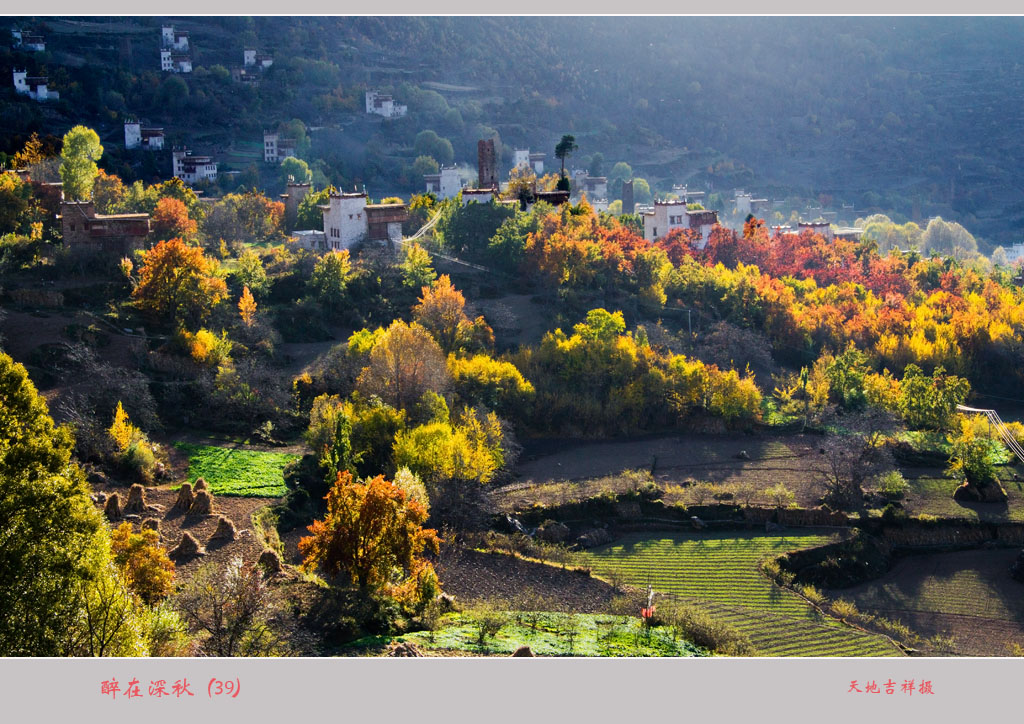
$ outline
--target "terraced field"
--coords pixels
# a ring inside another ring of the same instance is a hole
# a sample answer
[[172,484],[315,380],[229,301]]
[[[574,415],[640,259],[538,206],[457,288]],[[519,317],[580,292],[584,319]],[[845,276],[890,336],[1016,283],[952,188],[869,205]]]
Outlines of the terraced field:
[[793,550],[820,546],[836,540],[833,534],[820,532],[770,536],[761,534],[730,531],[726,533],[678,534],[633,534],[584,554],[587,561],[597,575],[641,587],[650,585],[657,591],[684,599],[700,601],[716,616],[729,621],[746,633],[765,655],[788,656],[857,656],[900,655],[900,650],[884,637],[862,632],[820,615],[813,606],[792,592],[777,586],[759,572],[758,563],[765,557]]
[[956,652],[961,655],[1006,656],[1008,644],[1024,642],[1024,585],[1009,577],[1009,569],[1019,553],[1017,549],[963,551],[909,556],[899,560],[887,574],[877,580],[834,593],[854,601],[861,610],[879,613],[889,618],[902,620],[923,635],[952,635]]

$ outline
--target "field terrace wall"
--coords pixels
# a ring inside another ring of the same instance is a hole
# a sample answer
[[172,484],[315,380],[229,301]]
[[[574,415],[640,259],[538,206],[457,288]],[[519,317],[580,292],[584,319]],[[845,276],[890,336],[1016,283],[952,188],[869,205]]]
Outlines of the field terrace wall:
[[981,546],[1002,546],[1015,547],[1024,545],[1024,523],[1004,522],[996,523],[968,521],[951,521],[947,520],[923,521],[909,518],[894,525],[882,525],[871,531],[878,537],[895,548],[918,549],[940,549],[971,548]]
[[[653,493],[642,491],[615,496],[605,495],[548,507],[538,505],[516,513],[518,517],[527,527],[536,527],[548,519],[567,524],[576,535],[592,528],[599,522],[607,524],[620,532],[670,527],[696,528],[718,530],[748,529],[763,526],[769,522],[788,527],[849,527],[850,521],[846,514],[820,509],[787,509],[744,507],[737,504],[718,504],[687,506],[667,504],[660,500],[649,499]],[[694,518],[700,519],[695,525]]]

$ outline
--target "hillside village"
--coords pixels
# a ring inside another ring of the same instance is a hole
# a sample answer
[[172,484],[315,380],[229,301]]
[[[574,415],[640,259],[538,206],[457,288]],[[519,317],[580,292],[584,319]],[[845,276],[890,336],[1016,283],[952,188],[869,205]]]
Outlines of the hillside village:
[[[306,73],[331,79],[339,67],[281,51],[306,27],[301,19],[258,26],[244,20],[56,19],[17,23],[6,56],[13,85],[0,100],[0,116],[21,125],[0,135],[0,401],[0,513],[16,542],[0,572],[0,656],[533,656],[816,657],[1018,656],[1024,646],[1024,368],[1024,243],[996,245],[940,213],[945,202],[917,200],[907,214],[885,215],[869,191],[845,196],[808,181],[792,194],[699,150],[656,164],[648,148],[615,144],[574,119],[557,129],[506,122],[458,76],[399,83],[383,71],[292,101],[309,114],[283,112],[267,100]],[[72,37],[156,90],[92,89],[104,110],[75,110],[88,76],[65,49]],[[211,131],[195,109],[238,119]],[[338,58],[382,62],[354,44]],[[117,614],[90,626],[96,605]]]

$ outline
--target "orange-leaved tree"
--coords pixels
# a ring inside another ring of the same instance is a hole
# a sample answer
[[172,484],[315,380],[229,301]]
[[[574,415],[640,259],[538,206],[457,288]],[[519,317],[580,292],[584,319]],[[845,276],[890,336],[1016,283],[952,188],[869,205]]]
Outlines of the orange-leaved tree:
[[201,248],[189,245],[177,238],[161,242],[144,253],[139,283],[132,295],[140,309],[164,320],[180,323],[198,323],[208,316],[213,307],[227,297],[227,285],[219,275],[217,262],[204,254]]
[[407,497],[406,492],[394,483],[379,475],[365,483],[356,482],[348,471],[340,471],[327,496],[327,513],[325,519],[315,521],[308,528],[311,535],[300,539],[299,549],[304,558],[302,566],[306,571],[322,570],[330,576],[344,575],[352,583],[364,590],[378,590],[396,584],[395,575],[400,568],[403,582],[414,576],[420,579],[431,565],[420,557],[425,550],[437,553],[441,542],[435,530],[422,527],[428,516],[426,507],[421,503]]
[[257,304],[248,286],[245,286],[238,305],[240,315],[243,322],[247,327],[252,327],[255,322],[256,316]]
[[465,296],[452,285],[448,275],[442,275],[429,286],[422,287],[422,296],[412,311],[414,321],[419,323],[433,335],[445,352],[452,352],[460,348],[481,349],[493,346],[493,332],[481,315],[471,321],[465,313]]
[[197,222],[190,218],[186,205],[177,198],[165,197],[159,200],[154,211],[152,222],[153,232],[157,240],[164,240],[174,238],[189,239],[197,232]]

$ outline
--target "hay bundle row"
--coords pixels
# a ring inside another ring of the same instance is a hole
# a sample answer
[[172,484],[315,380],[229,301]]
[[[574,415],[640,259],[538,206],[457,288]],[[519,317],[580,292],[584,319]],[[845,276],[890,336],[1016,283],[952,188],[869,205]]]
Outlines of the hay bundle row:
[[208,515],[213,513],[213,498],[204,479],[200,478],[196,482],[195,488],[188,481],[181,485],[176,502],[172,508],[172,512],[184,513],[188,515]]

